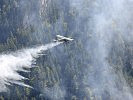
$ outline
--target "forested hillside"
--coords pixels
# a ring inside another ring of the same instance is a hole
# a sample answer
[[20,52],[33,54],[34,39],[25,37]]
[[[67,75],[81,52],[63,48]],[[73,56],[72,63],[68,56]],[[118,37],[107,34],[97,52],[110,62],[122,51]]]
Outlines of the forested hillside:
[[[115,0],[111,0],[113,4],[111,4],[105,0],[96,0],[95,2],[91,0],[36,0],[0,0],[0,54],[7,53],[24,48],[30,48],[42,44],[46,44],[52,42],[57,34],[74,38],[75,40],[69,43],[63,44],[44,52],[45,55],[38,57],[35,66],[34,64],[35,68],[27,69],[32,72],[27,73],[23,72],[17,72],[29,79],[23,81],[34,88],[23,87],[18,85],[12,84],[12,86],[8,86],[9,88],[8,92],[0,93],[0,99],[3,100],[132,100],[130,94],[133,94],[133,68],[133,28],[132,17],[133,13],[130,9],[132,8],[133,1],[130,5],[130,0],[125,5],[120,8],[115,8],[119,10],[114,10],[113,7],[117,7],[117,4],[121,5],[121,0],[120,0],[113,6]],[[119,15],[124,8],[124,12],[120,17]],[[112,16],[116,14],[118,16]],[[107,3],[107,7],[105,6]]]

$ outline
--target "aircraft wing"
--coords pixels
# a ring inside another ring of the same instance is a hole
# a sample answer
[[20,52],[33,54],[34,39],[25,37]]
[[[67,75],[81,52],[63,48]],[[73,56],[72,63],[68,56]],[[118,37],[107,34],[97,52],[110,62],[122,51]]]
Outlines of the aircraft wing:
[[64,39],[70,41],[74,40],[70,38],[69,38],[59,35],[57,35],[57,39],[62,39],[63,40]]
[[56,35],[57,38],[60,39],[64,39],[65,37],[60,35]]

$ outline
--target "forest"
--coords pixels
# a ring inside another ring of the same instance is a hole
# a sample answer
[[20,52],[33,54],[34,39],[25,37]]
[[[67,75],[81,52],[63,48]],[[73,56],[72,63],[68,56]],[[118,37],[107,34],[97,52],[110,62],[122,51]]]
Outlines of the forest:
[[39,56],[36,60],[35,68],[25,69],[31,72],[27,73],[20,71],[16,71],[21,75],[29,79],[27,80],[21,80],[26,84],[27,84],[33,88],[20,86],[15,84],[7,85],[8,91],[4,92],[0,92],[0,100],[132,100],[133,88],[133,25],[132,21],[133,11],[129,10],[129,9],[133,8],[132,4],[133,4],[132,0],[119,0],[116,2],[113,0],[108,1],[104,0],[0,0],[0,55],[5,54],[26,48],[31,48],[38,45],[44,45],[52,42],[56,35],[59,34],[65,36],[74,38],[74,41],[69,43],[65,43],[43,52],[45,55]]

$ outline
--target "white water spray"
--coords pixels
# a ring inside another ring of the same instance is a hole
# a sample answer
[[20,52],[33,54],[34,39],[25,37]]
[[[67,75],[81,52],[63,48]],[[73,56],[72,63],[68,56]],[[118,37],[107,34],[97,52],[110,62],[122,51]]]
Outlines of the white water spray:
[[7,87],[7,85],[15,84],[28,87],[32,87],[28,85],[27,85],[22,82],[21,81],[21,80],[26,79],[26,78],[18,74],[17,71],[21,71],[25,72],[26,70],[23,68],[29,68],[33,67],[31,66],[33,61],[36,61],[35,57],[36,58],[37,58],[41,52],[47,50],[56,46],[62,43],[60,42],[56,42],[58,43],[51,43],[46,45],[38,46],[33,48],[20,50],[9,54],[4,54],[0,55],[0,92],[4,92],[8,90]]

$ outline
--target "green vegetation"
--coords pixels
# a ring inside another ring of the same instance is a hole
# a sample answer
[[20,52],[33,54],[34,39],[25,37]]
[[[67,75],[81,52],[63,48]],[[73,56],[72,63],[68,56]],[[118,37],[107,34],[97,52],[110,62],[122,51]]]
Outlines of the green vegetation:
[[[59,3],[63,6],[59,7],[58,0],[49,0],[47,7],[42,7],[41,9],[37,9],[35,5],[41,7],[36,0],[6,0],[1,0],[0,3],[0,52],[15,51],[19,49],[43,43],[44,44],[51,41],[56,34],[61,34],[75,37],[77,40],[72,43],[74,44],[64,44],[58,48],[55,48],[46,52],[47,55],[37,59],[37,65],[38,67],[30,69],[31,73],[25,73],[21,72],[19,73],[25,76],[30,80],[23,80],[28,84],[35,88],[33,89],[14,85],[9,87],[11,92],[7,93],[0,93],[0,100],[39,100],[43,99],[49,100],[48,94],[46,93],[49,89],[53,89],[54,92],[63,91],[59,89],[62,88],[66,93],[64,98],[67,100],[96,100],[96,98],[103,98],[101,97],[96,97],[93,92],[95,92],[90,87],[86,85],[87,74],[93,72],[92,67],[95,67],[91,65],[92,55],[92,50],[87,50],[93,48],[86,48],[86,45],[91,37],[91,29],[89,33],[86,33],[86,27],[87,23],[82,19],[82,22],[79,21],[77,26],[76,20],[77,21],[76,17],[78,14],[74,8],[70,9],[69,0],[65,0]],[[132,45],[129,41],[125,41],[122,37],[118,36],[117,35],[118,41],[112,41],[112,49],[109,55],[111,55],[107,59],[110,65],[114,67],[116,73],[120,74],[123,73],[126,80],[130,85],[133,89],[133,72],[132,68],[133,64],[133,49]],[[26,3],[26,8],[21,7],[21,3]],[[55,87],[59,85],[61,87]],[[109,99],[111,100],[111,95]],[[84,22],[85,24],[81,23]]]

